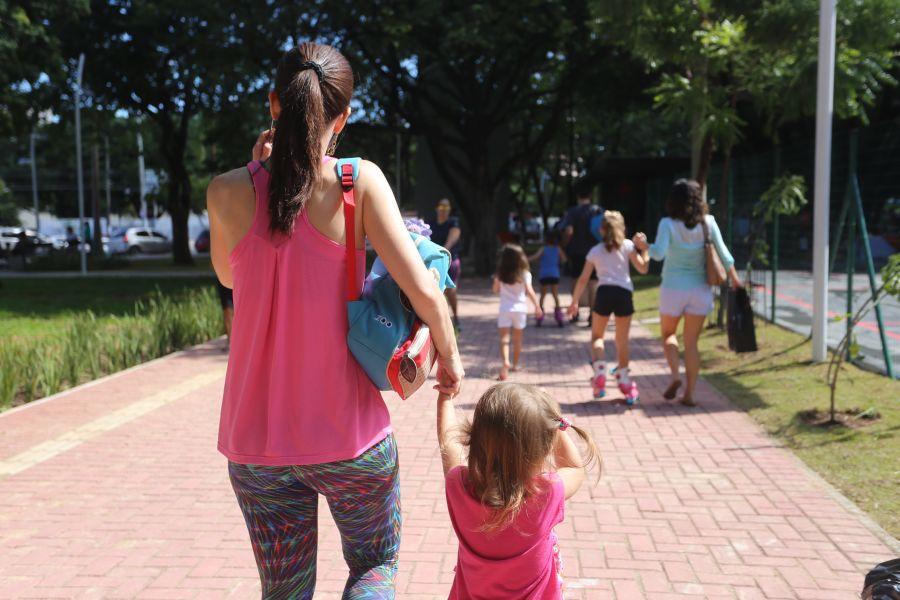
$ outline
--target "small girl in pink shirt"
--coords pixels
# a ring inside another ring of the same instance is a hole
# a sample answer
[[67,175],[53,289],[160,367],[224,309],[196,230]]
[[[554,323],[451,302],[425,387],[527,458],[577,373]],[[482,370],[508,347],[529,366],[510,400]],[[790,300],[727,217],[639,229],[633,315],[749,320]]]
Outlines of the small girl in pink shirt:
[[[586,466],[598,459],[599,455],[590,435],[561,416],[559,405],[543,391],[533,386],[513,383],[500,383],[487,390],[476,405],[472,421],[460,428],[451,399],[443,394],[438,398],[438,434],[446,483],[446,495],[450,517],[459,541],[458,559],[449,600],[511,599],[522,600],[555,600],[563,597],[560,552],[553,528],[564,520],[564,500],[575,494],[584,480]],[[569,432],[571,428],[589,448],[584,460]],[[463,458],[468,446],[468,459]]]

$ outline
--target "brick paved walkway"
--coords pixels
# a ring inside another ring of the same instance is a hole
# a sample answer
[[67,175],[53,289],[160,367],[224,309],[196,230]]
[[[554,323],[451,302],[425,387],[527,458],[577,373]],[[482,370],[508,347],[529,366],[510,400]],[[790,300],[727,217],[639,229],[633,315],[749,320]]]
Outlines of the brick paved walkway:
[[[701,384],[697,397],[703,408],[691,410],[665,404],[659,397],[666,370],[656,345],[640,327],[635,334],[633,368],[645,397],[638,408],[627,410],[613,389],[605,402],[590,400],[585,328],[527,329],[524,381],[542,384],[558,398],[567,413],[592,431],[603,452],[606,470],[599,485],[586,485],[567,506],[566,521],[560,528],[569,598],[663,599],[710,598],[771,598],[844,599],[857,597],[864,573],[876,563],[900,554],[896,540],[877,536],[870,523],[707,385]],[[227,479],[224,459],[214,449],[225,356],[214,342],[0,416],[0,598],[255,598],[259,589],[246,532]],[[404,517],[399,598],[445,598],[454,567],[455,540],[446,515],[434,429],[433,400],[427,394],[405,403],[389,398],[400,447]],[[463,350],[469,376],[459,405],[467,411],[495,374],[494,300],[483,293],[463,295]],[[345,575],[334,527],[323,507],[318,598],[338,598]]]

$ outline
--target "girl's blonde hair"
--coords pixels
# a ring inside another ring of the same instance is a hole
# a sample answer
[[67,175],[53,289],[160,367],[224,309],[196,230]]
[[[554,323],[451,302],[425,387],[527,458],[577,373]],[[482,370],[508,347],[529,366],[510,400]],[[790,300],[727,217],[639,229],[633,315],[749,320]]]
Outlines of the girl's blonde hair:
[[529,265],[527,257],[524,251],[519,245],[513,244],[507,244],[502,247],[496,275],[501,282],[511,285],[523,279],[524,272],[528,270]]
[[[546,466],[553,452],[562,417],[559,406],[547,393],[534,386],[514,383],[500,383],[487,390],[477,403],[472,420],[463,429],[463,443],[469,448],[468,465],[468,477],[472,492],[481,503],[492,510],[492,514],[481,530],[486,532],[502,530],[514,522],[527,499],[543,491],[543,478],[536,477]],[[571,429],[583,440],[588,449],[582,463],[587,467],[596,462],[600,468],[600,455],[590,435],[578,426],[570,425]]]
[[625,238],[625,224],[623,215],[618,211],[610,211],[608,210],[604,212],[602,224],[600,228],[601,236],[606,250],[611,252],[620,248],[624,242]]

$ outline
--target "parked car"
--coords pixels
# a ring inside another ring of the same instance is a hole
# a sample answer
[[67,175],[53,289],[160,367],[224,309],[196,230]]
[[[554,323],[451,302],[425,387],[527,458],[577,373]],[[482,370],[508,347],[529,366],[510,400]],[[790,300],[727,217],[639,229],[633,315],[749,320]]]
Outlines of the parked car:
[[210,233],[208,229],[201,232],[198,236],[195,241],[195,251],[199,253],[208,253],[210,250]]
[[109,250],[111,254],[165,253],[171,251],[172,246],[171,242],[166,236],[159,232],[151,229],[139,227],[130,227],[109,238]]
[[6,255],[12,253],[15,248],[20,242],[24,232],[26,243],[31,247],[27,254],[41,256],[46,254],[54,248],[54,244],[50,238],[33,230],[20,227],[0,227],[0,254]]

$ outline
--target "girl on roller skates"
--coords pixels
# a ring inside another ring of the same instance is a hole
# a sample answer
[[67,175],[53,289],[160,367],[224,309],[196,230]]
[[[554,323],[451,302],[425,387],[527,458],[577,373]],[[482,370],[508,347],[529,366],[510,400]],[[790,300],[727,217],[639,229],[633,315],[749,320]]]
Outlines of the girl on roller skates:
[[594,373],[592,379],[593,397],[600,398],[605,397],[606,379],[604,336],[610,316],[615,314],[615,337],[617,353],[617,366],[614,371],[620,391],[625,397],[627,404],[632,405],[640,399],[636,383],[629,376],[629,336],[631,319],[634,312],[633,301],[633,286],[629,272],[629,262],[642,274],[648,273],[649,259],[647,250],[637,250],[632,240],[626,239],[624,218],[619,211],[606,211],[600,227],[601,241],[588,252],[584,268],[575,286],[573,301],[568,310],[570,317],[578,312],[578,300],[589,282],[592,271],[596,270],[599,283],[592,316],[591,362]]

